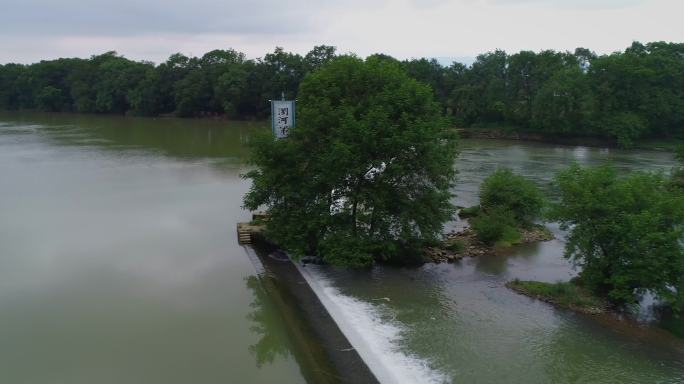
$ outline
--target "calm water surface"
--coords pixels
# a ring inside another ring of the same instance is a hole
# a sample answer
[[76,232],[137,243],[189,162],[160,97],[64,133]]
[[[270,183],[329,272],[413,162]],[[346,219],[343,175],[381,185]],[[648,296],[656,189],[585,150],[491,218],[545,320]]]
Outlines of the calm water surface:
[[76,116],[1,114],[0,119],[0,383],[254,383],[261,382],[300,383],[306,381],[293,355],[277,309],[255,277],[255,268],[235,240],[235,223],[250,216],[240,209],[240,198],[249,186],[239,176],[246,151],[244,144],[254,127],[250,124]]
[[[240,208],[241,197],[250,185],[238,176],[245,170],[246,144],[253,130],[268,129],[260,124],[211,121],[1,113],[0,122],[0,383],[175,383],[320,382],[310,364],[301,364],[293,338],[268,284],[262,284],[254,266],[234,237],[235,223],[250,216]],[[680,339],[656,326],[637,327],[608,319],[597,319],[559,310],[509,291],[502,284],[510,279],[566,280],[576,273],[562,257],[562,240],[553,241],[519,248],[509,254],[409,269],[379,267],[367,272],[327,268],[313,270],[349,314],[355,314],[355,323],[385,363],[407,370],[406,379],[462,383],[684,383],[684,347]],[[673,163],[671,154],[645,151],[621,151],[497,141],[465,141],[458,165],[460,176],[455,204],[474,205],[480,180],[499,165],[508,165],[546,188],[554,172],[574,161],[591,165],[611,161],[620,169],[669,169]],[[560,240],[564,233],[553,227]]]

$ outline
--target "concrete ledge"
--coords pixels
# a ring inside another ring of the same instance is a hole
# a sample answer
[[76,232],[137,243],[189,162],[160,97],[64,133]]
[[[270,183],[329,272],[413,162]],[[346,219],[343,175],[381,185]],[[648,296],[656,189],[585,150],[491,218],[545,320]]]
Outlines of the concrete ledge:
[[357,352],[350,343],[295,265],[291,261],[269,257],[277,248],[256,236],[251,246],[258,261],[263,269],[260,277],[279,308],[293,338],[296,351],[292,351],[309,383],[378,383],[377,379]]

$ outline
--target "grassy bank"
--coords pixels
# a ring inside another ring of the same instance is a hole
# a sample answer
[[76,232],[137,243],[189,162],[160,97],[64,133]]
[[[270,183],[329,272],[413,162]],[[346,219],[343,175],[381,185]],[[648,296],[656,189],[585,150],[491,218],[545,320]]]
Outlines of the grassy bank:
[[607,305],[603,300],[594,296],[586,290],[578,286],[572,282],[563,282],[551,283],[532,281],[522,281],[517,279],[506,283],[507,287],[519,293],[554,305],[561,308],[566,308],[585,313],[594,314],[602,313],[606,311]]

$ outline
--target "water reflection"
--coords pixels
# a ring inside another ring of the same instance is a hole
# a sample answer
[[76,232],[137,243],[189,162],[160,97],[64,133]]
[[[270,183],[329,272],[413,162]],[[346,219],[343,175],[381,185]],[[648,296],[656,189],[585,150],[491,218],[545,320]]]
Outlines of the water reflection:
[[130,151],[140,149],[149,152],[155,150],[163,155],[181,159],[212,159],[223,165],[242,162],[247,158],[249,151],[247,144],[254,131],[269,129],[265,122],[234,121],[199,119],[194,120],[167,118],[145,118],[72,114],[51,114],[8,112],[0,112],[0,119],[4,120],[6,125],[13,125],[12,132],[3,129],[3,133],[38,133],[60,145],[91,147],[113,151]]
[[256,361],[257,366],[262,366],[289,356],[294,357],[301,369],[302,374],[308,383],[326,384],[355,382],[353,373],[341,370],[349,367],[345,365],[345,359],[333,359],[332,355],[347,347],[346,339],[344,345],[333,342],[329,336],[339,332],[339,330],[327,328],[332,321],[319,312],[323,310],[319,302],[312,303],[302,297],[302,290],[310,291],[293,265],[268,257],[273,248],[266,245],[255,244],[244,248],[259,274],[245,279],[247,288],[254,292],[254,299],[250,305],[251,311],[247,317],[252,322],[250,329],[260,337],[249,349]]
[[287,358],[291,353],[291,348],[288,341],[286,332],[280,321],[281,317],[272,302],[267,291],[263,287],[260,280],[257,276],[250,276],[245,279],[247,288],[254,294],[254,299],[250,305],[251,311],[247,317],[251,323],[250,330],[258,335],[259,340],[248,348],[255,357],[257,366],[260,367],[266,364],[273,363],[277,357]]
[[[0,362],[0,382],[15,383],[228,383],[302,383],[305,379],[293,357],[279,357],[257,369],[249,348],[259,340],[249,329],[252,323],[247,317],[254,296],[243,280],[255,271],[234,238],[235,223],[249,216],[240,207],[240,199],[250,185],[236,176],[240,165],[234,161],[230,173],[215,168],[225,160],[212,157],[216,136],[193,139],[194,121],[189,120],[173,134],[163,126],[134,128],[145,132],[136,133],[126,117],[73,117],[58,115],[54,117],[37,116],[35,120],[11,118],[0,129]],[[266,332],[281,334],[286,325],[265,321]],[[168,132],[194,144],[175,146]],[[233,151],[226,138],[221,150]],[[243,157],[244,147],[232,159]]]

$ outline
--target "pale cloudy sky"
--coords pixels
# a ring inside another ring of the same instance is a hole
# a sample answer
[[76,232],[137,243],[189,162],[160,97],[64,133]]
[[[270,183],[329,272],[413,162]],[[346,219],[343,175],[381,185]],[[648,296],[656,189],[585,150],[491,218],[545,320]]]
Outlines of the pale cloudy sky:
[[399,58],[422,57],[473,57],[480,53],[500,48],[510,52],[547,49],[571,50],[581,45],[602,54],[623,49],[636,39],[643,42],[660,40],[684,42],[684,0],[318,0],[190,0],[0,0],[0,63],[13,62],[25,63],[60,57],[85,57],[112,49],[135,60],[164,61],[172,52],[200,55],[211,49],[232,47],[255,59],[279,45],[290,51],[305,53],[315,44],[337,45],[339,52],[354,52],[363,56],[380,51]]

